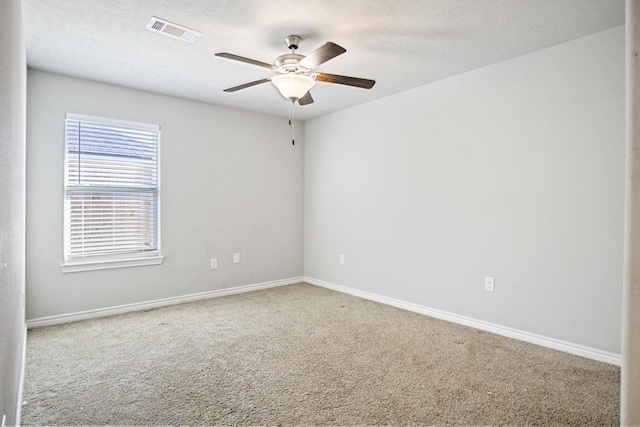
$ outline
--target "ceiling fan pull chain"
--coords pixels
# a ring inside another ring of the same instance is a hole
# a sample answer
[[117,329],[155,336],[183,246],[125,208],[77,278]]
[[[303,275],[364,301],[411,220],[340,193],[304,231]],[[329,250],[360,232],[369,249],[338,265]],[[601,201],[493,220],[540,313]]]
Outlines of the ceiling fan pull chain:
[[294,107],[295,101],[292,101],[290,106],[289,113],[290,111],[289,125],[291,126],[292,132],[292,145],[295,145],[295,120],[294,113],[295,109]]

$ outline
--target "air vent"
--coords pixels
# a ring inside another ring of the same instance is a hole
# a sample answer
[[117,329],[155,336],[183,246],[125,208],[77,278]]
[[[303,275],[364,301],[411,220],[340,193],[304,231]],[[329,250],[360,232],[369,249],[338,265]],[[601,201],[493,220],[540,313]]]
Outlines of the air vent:
[[146,27],[146,29],[189,42],[193,43],[202,33],[170,22],[153,16]]

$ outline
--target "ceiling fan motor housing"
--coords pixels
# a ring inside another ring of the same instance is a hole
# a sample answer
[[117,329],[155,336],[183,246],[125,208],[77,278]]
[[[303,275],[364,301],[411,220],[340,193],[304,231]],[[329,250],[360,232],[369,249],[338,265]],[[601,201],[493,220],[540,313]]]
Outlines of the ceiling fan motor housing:
[[299,45],[302,40],[301,36],[293,35],[289,35],[284,39],[289,49],[291,49],[291,53],[281,55],[274,60],[274,65],[280,69],[289,72],[309,71],[298,65],[301,60],[305,58],[305,55],[296,54],[294,50],[298,49]]
[[305,56],[300,54],[290,53],[288,54],[284,54],[277,57],[274,63],[275,66],[289,71],[294,71],[298,68],[298,64]]

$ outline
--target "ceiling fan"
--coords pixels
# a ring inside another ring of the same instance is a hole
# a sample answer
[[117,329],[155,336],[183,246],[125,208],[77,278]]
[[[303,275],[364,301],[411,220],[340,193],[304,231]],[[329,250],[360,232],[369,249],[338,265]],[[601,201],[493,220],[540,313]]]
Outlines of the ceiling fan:
[[273,83],[282,95],[293,103],[297,101],[299,105],[306,105],[314,102],[309,90],[315,85],[316,81],[341,84],[361,88],[370,89],[375,84],[374,80],[325,73],[313,72],[313,69],[345,52],[344,48],[329,41],[306,56],[296,53],[302,38],[296,35],[291,35],[285,38],[286,45],[291,49],[291,53],[281,55],[276,58],[273,65],[263,62],[228,53],[216,53],[215,55],[221,57],[263,67],[276,72],[275,76],[269,77],[226,89],[223,92],[233,92],[267,82]]

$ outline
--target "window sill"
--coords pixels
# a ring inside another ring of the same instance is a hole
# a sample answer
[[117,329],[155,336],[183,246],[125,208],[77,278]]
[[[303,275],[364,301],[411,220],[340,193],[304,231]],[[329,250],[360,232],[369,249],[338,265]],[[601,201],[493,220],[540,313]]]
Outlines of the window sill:
[[60,267],[63,273],[69,273],[78,272],[99,270],[121,268],[142,266],[157,265],[161,264],[163,262],[164,256],[154,256],[152,257],[147,257],[116,260],[109,260],[67,263],[60,265]]

